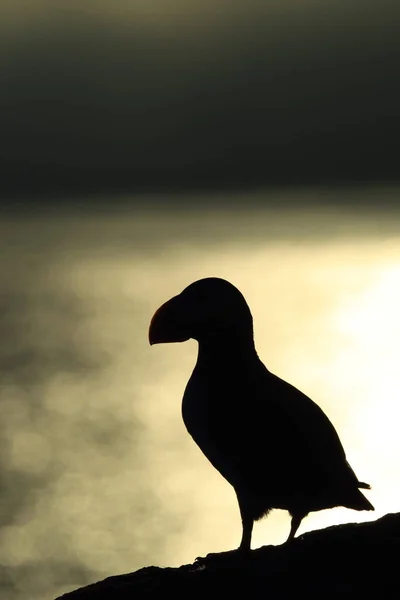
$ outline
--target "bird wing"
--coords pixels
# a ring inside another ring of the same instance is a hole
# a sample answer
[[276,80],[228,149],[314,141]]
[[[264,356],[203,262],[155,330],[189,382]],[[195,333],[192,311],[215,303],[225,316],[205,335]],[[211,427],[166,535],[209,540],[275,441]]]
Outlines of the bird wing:
[[299,437],[299,441],[306,445],[310,450],[321,462],[325,462],[328,457],[341,463],[345,460],[345,453],[337,432],[330,420],[318,405],[302,392],[290,384],[269,372],[267,386],[268,392],[268,401],[271,402],[285,414],[285,418],[291,422],[291,432]]
[[[317,494],[322,493],[324,500],[331,502],[335,505],[341,505],[360,510],[373,510],[372,506],[366,498],[360,492],[358,488],[370,489],[369,485],[359,481],[356,475],[346,459],[345,452],[335,428],[321,408],[303,393],[293,386],[267,371],[269,380],[268,387],[271,393],[270,401],[280,405],[281,409],[285,414],[285,418],[290,424],[290,431],[296,440],[295,444],[288,442],[286,438],[295,467],[301,478],[299,489],[306,490],[315,490]],[[299,484],[299,479],[294,476],[295,483]]]
[[318,482],[344,479],[356,482],[356,477],[348,465],[342,445],[334,427],[322,410],[302,392],[268,371],[264,368],[254,376],[246,377],[233,373],[229,380],[213,377],[201,378],[195,374],[186,391],[183,409],[183,416],[189,432],[210,461],[233,486],[240,480],[249,486],[262,485],[264,480],[269,482],[271,486],[288,487],[299,486],[308,488]]

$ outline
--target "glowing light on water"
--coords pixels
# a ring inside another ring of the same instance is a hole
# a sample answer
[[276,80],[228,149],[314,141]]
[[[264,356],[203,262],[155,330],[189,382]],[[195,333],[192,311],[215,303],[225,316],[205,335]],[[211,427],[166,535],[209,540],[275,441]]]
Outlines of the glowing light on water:
[[[16,585],[31,590],[33,581],[19,571],[39,556],[44,559],[35,584],[38,598],[85,581],[151,564],[176,565],[192,561],[196,556],[236,547],[240,538],[240,519],[233,490],[204,458],[184,429],[180,413],[181,395],[196,358],[195,342],[149,348],[147,337],[149,321],[158,305],[196,279],[214,274],[232,281],[243,291],[254,315],[257,350],[268,368],[304,391],[324,409],[338,430],[350,461],[360,479],[371,483],[373,490],[365,493],[378,510],[371,514],[339,509],[313,514],[303,521],[301,531],[347,521],[374,519],[385,512],[399,510],[395,500],[400,494],[398,420],[398,341],[400,337],[400,239],[394,235],[344,232],[330,238],[295,234],[286,216],[256,215],[229,218],[212,212],[201,217],[179,216],[134,219],[99,220],[94,233],[85,221],[65,223],[62,235],[54,236],[54,223],[47,226],[52,235],[46,245],[46,224],[28,224],[32,232],[39,228],[35,244],[44,244],[35,262],[24,268],[25,252],[16,255],[14,269],[20,276],[6,278],[12,300],[6,323],[11,328],[10,343],[2,352],[14,357],[0,392],[3,415],[1,459],[7,482],[3,505],[12,518],[0,531],[0,560],[15,576]],[[285,541],[290,518],[277,510],[255,528],[253,546]],[[206,232],[204,240],[198,232],[201,218]],[[311,217],[304,214],[303,224],[310,223]]]

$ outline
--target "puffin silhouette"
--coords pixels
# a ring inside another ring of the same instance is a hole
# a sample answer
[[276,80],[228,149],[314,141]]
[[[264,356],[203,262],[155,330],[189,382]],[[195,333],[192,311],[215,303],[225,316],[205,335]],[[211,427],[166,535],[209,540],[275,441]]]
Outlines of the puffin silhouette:
[[199,342],[197,363],[184,392],[182,414],[186,428],[209,461],[234,488],[240,509],[243,531],[239,550],[250,551],[253,522],[268,514],[272,508],[287,510],[292,517],[288,543],[293,539],[303,518],[310,512],[341,506],[357,510],[375,510],[358,488],[370,489],[370,485],[359,481],[346,459],[345,453],[335,428],[321,409],[303,393],[268,370],[258,357],[254,344],[252,315],[243,295],[235,286],[223,279],[211,277],[196,281],[160,307],[152,318],[149,331],[150,344],[180,342],[193,338]]

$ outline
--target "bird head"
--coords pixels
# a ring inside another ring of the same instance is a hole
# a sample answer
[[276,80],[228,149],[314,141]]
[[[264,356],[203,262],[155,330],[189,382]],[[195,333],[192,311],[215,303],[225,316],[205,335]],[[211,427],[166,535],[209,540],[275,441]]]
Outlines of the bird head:
[[241,292],[234,286],[226,280],[218,278],[205,278],[192,283],[179,294],[170,299],[157,310],[151,321],[149,332],[149,341],[151,345],[159,343],[182,342],[191,338],[201,342],[220,336],[227,338],[236,337],[241,334],[249,334],[252,338],[252,317],[248,306]]

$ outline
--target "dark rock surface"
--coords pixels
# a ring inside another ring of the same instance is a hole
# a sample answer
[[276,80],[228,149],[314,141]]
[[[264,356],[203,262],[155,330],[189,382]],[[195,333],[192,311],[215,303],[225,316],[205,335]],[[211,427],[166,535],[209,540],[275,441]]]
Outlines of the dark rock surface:
[[380,599],[400,597],[399,585],[400,575],[400,513],[387,515],[373,522],[340,525],[298,536],[290,546],[266,546],[253,551],[247,557],[235,552],[215,554],[178,568],[147,567],[130,574],[113,576],[99,582],[66,594],[55,600],[130,600],[136,598],[161,597],[167,594],[172,597],[227,598],[231,597],[280,599],[285,598],[357,598],[374,596]]

